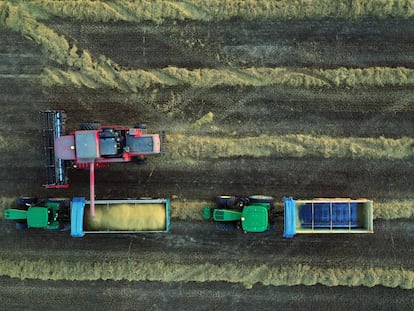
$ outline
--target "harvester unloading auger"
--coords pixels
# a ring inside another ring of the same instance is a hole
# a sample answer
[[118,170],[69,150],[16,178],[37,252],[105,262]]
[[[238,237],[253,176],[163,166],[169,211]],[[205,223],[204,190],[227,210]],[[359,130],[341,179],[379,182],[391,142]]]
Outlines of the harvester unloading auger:
[[146,156],[153,155],[161,153],[161,141],[164,135],[164,131],[160,134],[147,134],[146,124],[137,123],[134,127],[116,126],[101,126],[98,122],[81,123],[80,130],[65,135],[66,113],[62,110],[49,110],[42,113],[44,145],[46,165],[46,183],[43,185],[47,188],[65,188],[69,187],[67,175],[68,168],[89,169],[90,173],[90,213],[93,217],[95,213],[94,208],[95,190],[94,192],[95,178],[95,168],[107,167],[110,163],[117,162],[129,162],[135,159],[140,162],[144,161]]

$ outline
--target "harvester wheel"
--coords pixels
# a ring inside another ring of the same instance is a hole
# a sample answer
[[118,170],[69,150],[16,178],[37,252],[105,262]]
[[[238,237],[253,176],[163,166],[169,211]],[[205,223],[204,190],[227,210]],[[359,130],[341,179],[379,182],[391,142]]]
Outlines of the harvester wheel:
[[226,208],[230,208],[233,207],[236,201],[236,197],[235,196],[221,195],[223,196],[218,196],[216,199],[216,203],[218,207]]
[[147,124],[145,123],[138,123],[136,124],[135,124],[134,128],[139,129],[147,129]]
[[135,163],[137,165],[146,165],[147,163],[147,159],[144,157],[137,156],[139,157],[134,157],[133,159],[133,163]]
[[27,205],[35,204],[38,201],[37,198],[33,197],[20,197],[16,199],[16,204],[19,206],[23,207],[27,207]]
[[101,126],[101,124],[96,122],[84,122],[86,123],[81,123],[80,126],[80,130],[96,130],[100,128]]
[[249,196],[249,199],[250,203],[269,203],[271,208],[275,207],[274,206],[274,199],[272,196],[258,195],[252,195],[254,196]]

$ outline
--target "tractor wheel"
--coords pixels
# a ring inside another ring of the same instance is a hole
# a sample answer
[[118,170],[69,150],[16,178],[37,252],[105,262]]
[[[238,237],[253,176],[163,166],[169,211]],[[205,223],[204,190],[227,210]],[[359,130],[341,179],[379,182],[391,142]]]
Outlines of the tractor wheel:
[[61,226],[62,225],[70,224],[70,216],[71,218],[70,208],[66,208],[61,210],[60,210],[58,214],[58,220]]
[[134,128],[139,129],[147,129],[147,124],[145,123],[138,123],[136,124],[135,124]]
[[216,199],[216,203],[218,207],[226,208],[230,208],[233,207],[236,201],[236,197],[235,196],[221,195],[223,196],[218,196]]
[[81,123],[80,126],[80,130],[96,130],[100,128],[101,126],[101,124],[96,122],[84,122],[86,123]]
[[249,196],[249,201],[252,203],[269,203],[271,208],[275,207],[274,206],[274,198],[270,196],[260,195],[252,195],[254,196]]
[[23,231],[28,229],[28,225],[25,223],[21,222],[17,222],[16,225],[16,229],[20,231]]
[[28,208],[27,207],[27,205],[29,205],[37,203],[37,198],[33,197],[20,197],[16,199],[16,204],[19,206]]
[[66,198],[62,197],[63,198],[57,197],[55,198],[49,198],[48,201],[50,202],[54,202],[59,203],[60,208],[62,209],[66,208],[70,208],[71,200],[70,198]]
[[61,231],[68,231],[72,228],[71,227],[70,223],[63,223],[65,224],[60,223],[59,226],[58,230]]
[[216,222],[216,228],[221,231],[230,232],[235,231],[237,228],[235,223],[231,222]]

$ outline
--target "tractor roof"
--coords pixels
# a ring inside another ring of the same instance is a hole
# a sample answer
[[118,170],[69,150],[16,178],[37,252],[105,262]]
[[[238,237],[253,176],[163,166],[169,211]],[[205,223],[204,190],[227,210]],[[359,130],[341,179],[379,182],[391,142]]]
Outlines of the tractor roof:
[[262,232],[268,229],[269,224],[268,213],[268,209],[266,206],[257,204],[258,205],[251,205],[247,206],[243,209],[242,216],[242,227],[244,231],[251,232]]
[[48,216],[49,216],[48,212],[48,208],[44,207],[32,207],[28,209],[27,214],[27,223],[29,227],[36,228],[43,228],[47,226],[48,224]]

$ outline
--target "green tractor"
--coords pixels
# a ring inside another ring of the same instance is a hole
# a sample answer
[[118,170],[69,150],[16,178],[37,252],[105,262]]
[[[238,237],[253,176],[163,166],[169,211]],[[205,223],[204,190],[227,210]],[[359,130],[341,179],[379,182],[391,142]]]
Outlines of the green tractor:
[[263,232],[270,229],[269,214],[270,210],[274,207],[274,201],[273,197],[260,195],[255,195],[247,198],[232,196],[220,196],[216,198],[217,208],[204,207],[204,211],[203,218],[206,220],[213,220],[220,223],[236,226],[241,228],[244,233],[253,232]]
[[17,208],[7,209],[4,210],[4,220],[12,220],[16,221],[16,229],[23,230],[29,228],[41,228],[51,230],[55,230],[67,228],[70,223],[70,200],[66,199],[48,199],[39,201],[35,198],[29,197],[24,197],[16,199]]

